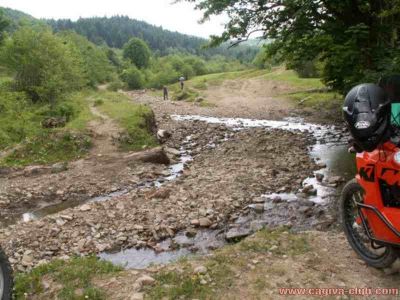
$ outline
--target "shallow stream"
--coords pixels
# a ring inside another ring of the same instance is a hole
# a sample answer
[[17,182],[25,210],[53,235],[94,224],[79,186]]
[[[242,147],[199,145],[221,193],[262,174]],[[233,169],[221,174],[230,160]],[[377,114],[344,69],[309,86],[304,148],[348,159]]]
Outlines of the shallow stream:
[[[258,120],[244,119],[222,118],[199,116],[187,116],[173,115],[173,119],[180,121],[199,121],[217,124],[223,124],[236,130],[241,130],[247,128],[275,128],[285,130],[307,132],[312,133],[317,142],[309,148],[310,155],[322,168],[314,173],[320,173],[325,178],[340,176],[346,181],[352,178],[355,174],[355,168],[354,155],[349,153],[345,135],[333,126],[322,126],[303,122],[301,119],[290,118],[283,121]],[[207,254],[209,250],[218,248],[227,243],[225,230],[205,230],[197,232],[196,236],[190,238],[181,233],[174,238],[166,240],[159,244],[157,248],[164,251],[158,252],[152,249],[127,249],[113,253],[101,253],[99,257],[125,267],[138,269],[145,268],[152,264],[165,264],[189,255]],[[312,184],[317,191],[316,195],[307,197],[312,201],[319,204],[326,205],[338,197],[338,187],[321,182],[314,177],[305,179],[303,185]],[[243,232],[243,237],[266,224],[265,219],[268,215],[251,213],[236,219],[236,226],[233,230],[238,232],[237,237]],[[278,197],[284,201],[297,201],[299,197],[295,194],[276,193],[262,196],[266,198]],[[183,169],[185,162],[182,163],[177,170]],[[265,202],[266,210],[272,204]],[[248,229],[255,224],[256,228]]]

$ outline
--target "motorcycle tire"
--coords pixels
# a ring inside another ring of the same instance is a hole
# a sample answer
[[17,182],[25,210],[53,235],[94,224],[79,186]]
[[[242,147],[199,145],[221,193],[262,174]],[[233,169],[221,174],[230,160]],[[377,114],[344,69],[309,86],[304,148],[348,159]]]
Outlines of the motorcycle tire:
[[12,298],[13,284],[12,269],[6,255],[5,255],[4,251],[0,248],[0,299],[3,300],[11,300]]
[[371,242],[367,234],[366,229],[363,224],[359,225],[356,224],[355,220],[358,215],[358,211],[355,202],[363,202],[363,196],[365,192],[361,185],[357,181],[355,178],[346,184],[342,191],[340,202],[339,212],[343,230],[350,245],[357,254],[370,266],[380,269],[390,267],[397,258],[398,249],[388,245],[379,245],[381,248],[381,253],[376,253],[373,249],[369,249],[366,245]]

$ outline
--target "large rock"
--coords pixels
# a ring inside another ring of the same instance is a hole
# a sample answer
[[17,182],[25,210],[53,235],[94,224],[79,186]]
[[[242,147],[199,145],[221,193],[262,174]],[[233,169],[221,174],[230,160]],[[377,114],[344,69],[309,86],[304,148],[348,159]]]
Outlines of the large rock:
[[141,152],[133,153],[125,157],[126,159],[134,161],[139,161],[147,163],[161,164],[165,164],[166,165],[170,164],[170,160],[166,154],[161,147],[158,147],[153,149]]
[[225,238],[228,241],[236,241],[244,238],[248,236],[252,233],[252,230],[249,228],[232,228],[226,233]]
[[171,133],[166,130],[161,130],[161,129],[157,131],[157,137],[160,142],[160,143],[164,143],[171,137]]
[[42,121],[41,124],[43,128],[51,128],[64,127],[66,124],[66,117],[51,117]]

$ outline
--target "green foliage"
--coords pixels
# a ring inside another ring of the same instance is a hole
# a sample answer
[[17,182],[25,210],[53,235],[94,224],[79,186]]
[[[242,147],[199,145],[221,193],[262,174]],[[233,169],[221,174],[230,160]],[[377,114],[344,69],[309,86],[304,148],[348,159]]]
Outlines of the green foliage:
[[55,260],[49,263],[37,267],[27,273],[17,273],[15,280],[15,291],[14,295],[17,300],[29,297],[39,296],[46,292],[43,287],[42,280],[49,280],[53,281],[60,285],[59,289],[54,292],[58,295],[53,295],[58,299],[92,299],[96,300],[105,299],[104,292],[94,287],[91,280],[96,276],[115,273],[121,271],[121,268],[115,266],[108,262],[98,260],[95,256],[81,258],[73,258],[67,261],[61,260]]
[[122,48],[133,36],[144,40],[155,53],[160,56],[164,56],[179,53],[197,55],[207,59],[216,55],[221,55],[228,58],[240,60],[243,63],[251,62],[258,51],[258,46],[250,44],[229,48],[229,43],[213,48],[205,48],[204,46],[208,44],[208,40],[198,37],[181,34],[177,32],[172,32],[149,24],[141,21],[130,19],[125,16],[116,16],[109,18],[81,18],[74,22],[70,20],[50,20],[46,21],[57,31],[72,30],[85,37],[97,45],[101,45],[105,44],[113,48]]
[[146,43],[142,40],[137,38],[132,38],[124,45],[123,50],[123,54],[125,59],[129,59],[136,67],[141,68],[147,68],[150,62],[151,53],[150,49]]
[[81,157],[87,153],[91,146],[91,141],[89,136],[82,134],[63,130],[59,131],[53,130],[42,130],[38,134],[27,140],[18,148],[12,151],[10,154],[0,161],[0,165],[11,166],[24,166],[34,164],[48,164],[63,161],[67,161]]
[[121,79],[127,84],[128,88],[133,89],[139,89],[144,87],[145,81],[144,77],[141,71],[137,68],[134,66],[132,66],[122,72],[121,77]]
[[28,136],[34,135],[39,130],[41,118],[35,113],[38,107],[30,104],[30,102],[25,94],[0,90],[0,149],[3,149],[13,144],[21,141]]
[[400,16],[399,2],[390,0],[374,1],[363,0],[357,1],[340,1],[332,0],[322,1],[305,0],[263,1],[241,0],[185,0],[197,3],[197,8],[204,10],[204,18],[223,13],[227,13],[231,18],[227,24],[225,32],[220,36],[213,39],[214,44],[232,39],[243,40],[257,27],[262,32],[264,37],[274,40],[275,47],[271,48],[271,55],[279,53],[285,60],[290,68],[303,69],[305,62],[314,60],[317,56],[323,63],[323,79],[327,85],[344,92],[354,85],[364,81],[376,81],[380,76],[389,75],[395,72],[400,72],[400,53],[398,49],[400,24],[398,20]]
[[123,89],[124,85],[124,84],[121,80],[117,79],[116,79],[112,81],[108,84],[107,89],[107,90],[116,92],[121,89]]
[[[108,51],[97,46],[90,42],[85,38],[73,32],[64,32],[60,34],[64,44],[70,44],[72,47],[78,49],[79,55],[83,60],[82,71],[87,81],[90,86],[94,87],[98,84],[103,83],[107,80],[109,80],[113,70],[112,69],[110,64],[110,60],[116,58],[111,55],[110,59],[108,55],[110,55]],[[110,48],[109,51],[113,51]]]
[[46,28],[30,28],[24,27],[19,30],[10,38],[6,40],[2,50],[1,63],[15,73],[15,90],[26,92],[32,100],[36,102],[40,101],[54,104],[59,97],[67,92],[82,88],[86,83],[81,71],[82,69],[82,59],[74,49],[64,44],[62,40]]
[[3,9],[0,8],[0,44],[3,41],[5,32],[7,28],[8,28],[10,24],[10,20],[5,16]]
[[[16,144],[20,144],[16,151],[12,152],[0,164],[11,165],[26,165],[32,163],[44,163],[68,160],[77,158],[85,153],[90,145],[88,137],[82,133],[86,128],[87,124],[93,117],[89,110],[86,98],[89,97],[89,93],[78,93],[71,95],[68,100],[61,102],[55,106],[45,105],[41,103],[32,103],[24,93],[12,92],[0,88],[0,149],[11,148]],[[48,117],[64,117],[67,122],[66,127],[63,131],[42,128],[41,122]],[[70,132],[76,132],[76,134]]]

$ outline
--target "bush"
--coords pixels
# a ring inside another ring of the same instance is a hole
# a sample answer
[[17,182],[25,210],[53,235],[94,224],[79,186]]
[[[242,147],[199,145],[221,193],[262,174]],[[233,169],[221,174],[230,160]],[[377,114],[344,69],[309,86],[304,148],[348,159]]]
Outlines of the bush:
[[134,66],[133,66],[128,69],[124,70],[122,74],[121,75],[121,79],[127,84],[128,88],[133,89],[139,89],[144,87],[145,81],[143,74]]
[[115,79],[117,80],[114,80],[108,84],[107,89],[109,91],[113,91],[115,92],[121,89],[123,89],[124,85],[124,84],[121,80]]
[[15,32],[12,37],[6,40],[3,48],[1,60],[6,67],[15,73],[15,83],[14,85],[16,90],[26,92],[34,102],[42,101],[54,104],[59,97],[64,93],[82,88],[86,83],[83,70],[83,61],[76,48],[66,44],[49,30],[45,28],[34,29],[24,27]]
[[94,106],[100,106],[104,104],[104,101],[101,99],[96,99],[94,102]]
[[298,62],[294,68],[294,69],[301,79],[302,78],[317,78],[321,76],[321,74],[318,69],[317,66],[316,60],[307,60],[299,62]]

